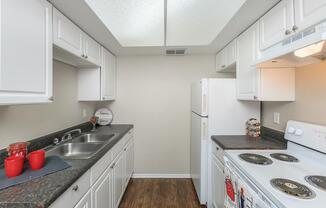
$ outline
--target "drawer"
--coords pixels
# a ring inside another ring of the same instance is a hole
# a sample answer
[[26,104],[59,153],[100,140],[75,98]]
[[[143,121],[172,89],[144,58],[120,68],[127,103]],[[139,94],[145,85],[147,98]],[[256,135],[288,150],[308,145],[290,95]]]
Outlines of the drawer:
[[133,129],[132,129],[128,131],[119,142],[115,145],[114,146],[112,149],[112,159],[114,160],[117,156],[123,149],[125,146],[130,140],[133,136]]
[[212,142],[212,152],[220,162],[224,164],[224,160],[223,158],[224,154],[224,150],[218,145],[214,142]]
[[106,169],[111,163],[113,160],[112,154],[112,150],[110,150],[98,161],[91,167],[91,185],[93,185],[99,178]]
[[51,204],[50,208],[57,208],[70,207],[74,207],[82,198],[85,194],[90,188],[90,172],[89,170],[83,175],[71,186],[55,201]]

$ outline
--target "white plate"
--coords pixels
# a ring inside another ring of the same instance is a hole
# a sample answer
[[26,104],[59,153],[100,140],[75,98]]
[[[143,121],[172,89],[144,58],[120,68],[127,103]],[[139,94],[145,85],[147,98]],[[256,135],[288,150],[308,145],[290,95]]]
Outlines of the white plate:
[[98,117],[98,121],[97,122],[98,124],[104,126],[102,125],[107,125],[112,123],[113,119],[113,114],[111,110],[107,108],[102,108],[98,109],[95,113],[95,116]]

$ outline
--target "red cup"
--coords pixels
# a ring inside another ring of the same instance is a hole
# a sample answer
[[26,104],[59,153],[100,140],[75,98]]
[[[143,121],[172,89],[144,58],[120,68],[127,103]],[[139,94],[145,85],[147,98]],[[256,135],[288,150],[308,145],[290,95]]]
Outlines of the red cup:
[[25,157],[21,156],[17,156],[13,155],[15,156],[11,156],[5,159],[4,163],[5,167],[5,172],[7,177],[9,178],[17,176],[21,174],[23,170]]
[[43,150],[36,150],[38,151],[34,151],[30,153],[29,153],[27,157],[29,161],[29,164],[32,170],[36,170],[40,169],[44,166],[45,160],[45,151]]

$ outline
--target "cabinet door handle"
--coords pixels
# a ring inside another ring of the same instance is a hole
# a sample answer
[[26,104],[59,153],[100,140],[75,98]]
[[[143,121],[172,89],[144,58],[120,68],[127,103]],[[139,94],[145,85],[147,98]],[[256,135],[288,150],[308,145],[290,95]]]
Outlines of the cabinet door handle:
[[289,35],[293,32],[292,31],[288,29],[285,31],[285,35]]
[[88,59],[88,56],[86,54],[85,58]]
[[84,58],[86,56],[84,54],[80,54],[82,55],[80,56]]
[[113,169],[115,165],[115,164],[114,162],[110,168]]
[[256,96],[253,97],[255,101],[256,100],[259,98]]
[[225,68],[225,65],[222,65],[221,68]]
[[77,191],[79,188],[78,184],[77,186],[76,184],[72,189],[73,191]]
[[292,28],[293,33],[294,32],[298,30],[299,29],[298,26],[294,25]]
[[219,147],[216,147],[216,150],[219,151]]

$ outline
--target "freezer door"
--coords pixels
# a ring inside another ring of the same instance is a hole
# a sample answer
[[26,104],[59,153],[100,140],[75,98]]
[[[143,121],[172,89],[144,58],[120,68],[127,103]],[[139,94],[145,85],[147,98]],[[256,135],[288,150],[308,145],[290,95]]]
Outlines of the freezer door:
[[196,192],[201,204],[206,204],[206,189],[207,177],[205,177],[207,171],[205,167],[206,167],[207,147],[207,118],[201,117],[194,113],[192,113],[191,120],[191,136],[190,153],[191,151],[190,160],[190,171],[192,180],[195,187]]
[[191,111],[201,116],[207,116],[208,114],[208,101],[207,103],[208,97],[207,98],[208,92],[208,81],[207,79],[203,79],[201,80],[196,82],[191,85]]

